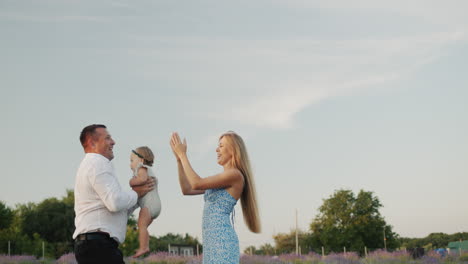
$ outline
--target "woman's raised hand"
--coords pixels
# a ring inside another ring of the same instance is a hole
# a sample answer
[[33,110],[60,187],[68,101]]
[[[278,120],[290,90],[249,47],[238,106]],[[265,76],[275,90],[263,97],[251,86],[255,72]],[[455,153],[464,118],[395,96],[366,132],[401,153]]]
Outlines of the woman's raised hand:
[[177,159],[180,160],[181,156],[186,154],[187,149],[187,145],[185,137],[183,142],[181,141],[179,136],[177,132],[174,132],[171,137],[170,143],[172,150],[174,153]]

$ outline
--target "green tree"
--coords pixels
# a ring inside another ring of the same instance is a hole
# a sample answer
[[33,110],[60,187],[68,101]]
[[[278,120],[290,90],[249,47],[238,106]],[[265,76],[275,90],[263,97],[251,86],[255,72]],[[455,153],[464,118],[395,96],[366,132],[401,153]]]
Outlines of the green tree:
[[72,236],[74,229],[74,211],[73,204],[69,204],[54,198],[50,198],[43,201],[36,206],[29,207],[30,210],[24,210],[22,217],[23,217],[22,228],[23,232],[29,236],[32,237],[34,233],[37,233],[48,242],[63,242],[67,241],[72,242]]
[[446,248],[449,242],[457,241],[462,240],[468,240],[468,235],[467,231],[462,233],[455,233],[450,235],[443,233],[432,233],[427,236],[423,238],[401,238],[400,241],[402,247],[407,248],[414,248],[423,247],[427,249]]
[[275,247],[268,243],[261,245],[259,251],[260,251],[259,254],[262,255],[275,255],[276,251]]
[[[11,223],[9,227],[4,229],[0,229],[0,253],[4,254],[8,253],[8,243],[10,246],[10,254],[15,255],[24,255],[26,254],[38,256],[42,256],[42,243],[44,240],[36,232],[31,238],[23,233],[21,227],[22,220],[21,216],[21,212],[36,206],[32,203],[24,205],[17,205],[16,209],[12,211],[13,215]],[[53,252],[53,249],[51,249],[51,245],[47,244],[46,247],[47,256],[51,256],[48,252]]]
[[244,249],[244,253],[246,254],[259,255],[274,255],[276,254],[276,250],[275,247],[268,243],[261,245],[258,249],[254,246],[250,246]]
[[257,250],[255,246],[248,246],[248,247],[244,249],[244,253],[246,254],[257,255]]
[[375,248],[384,248],[384,233],[386,241],[385,242],[388,249],[393,249],[399,246],[398,235],[392,231],[392,227],[388,225],[380,214],[379,209],[382,205],[377,197],[374,196],[372,192],[368,192],[361,190],[357,196],[350,190],[337,190],[330,198],[326,199],[319,209],[319,213],[309,227],[313,233],[314,239],[324,246],[327,252],[331,251],[336,252],[343,251],[344,246],[348,251],[363,252],[365,247],[372,249]]
[[[177,234],[169,233],[161,237],[150,236],[149,245],[151,252],[168,252],[168,244],[178,244],[189,245],[195,247],[199,244],[199,249],[201,254],[202,249],[201,245],[197,239],[193,237],[188,234],[183,235]],[[127,225],[127,231],[125,241],[119,246],[125,256],[130,256],[134,254],[139,245],[137,225],[135,219],[131,217]]]
[[60,200],[56,198],[50,198],[46,199],[39,204],[29,203],[25,205],[19,205],[17,209],[20,217],[19,226],[21,233],[25,235],[30,239],[41,239],[50,247],[54,257],[58,257],[66,253],[73,251],[73,244],[72,235],[75,229],[74,224],[74,196],[73,191],[67,189],[67,195]]
[[[168,233],[168,234],[155,238],[157,237],[150,237],[150,247],[152,251],[163,251],[167,252],[169,243],[170,244],[179,244],[188,245],[196,247],[198,245],[202,245],[199,243],[198,239],[193,237],[188,234],[186,234],[183,236],[179,234]],[[202,250],[202,248],[203,247],[199,246],[200,254]]]
[[[275,249],[277,254],[288,253],[296,253],[296,235],[295,230],[291,230],[290,233],[280,233],[276,234],[273,238],[275,242]],[[299,230],[298,233],[298,244],[301,249],[301,253],[305,254],[309,252],[311,248],[310,243],[309,245],[310,239],[310,234],[306,232]]]
[[8,207],[6,205],[3,201],[0,201],[0,230],[4,229],[9,228],[12,222],[13,218],[13,210],[12,210]]

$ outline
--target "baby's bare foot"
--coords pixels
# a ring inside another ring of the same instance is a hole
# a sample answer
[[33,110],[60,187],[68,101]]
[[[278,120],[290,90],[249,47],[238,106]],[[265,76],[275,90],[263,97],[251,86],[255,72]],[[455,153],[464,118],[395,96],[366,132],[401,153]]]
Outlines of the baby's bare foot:
[[137,258],[149,252],[149,248],[141,249],[142,248],[138,249],[136,253],[135,254],[134,256],[133,254],[133,258]]

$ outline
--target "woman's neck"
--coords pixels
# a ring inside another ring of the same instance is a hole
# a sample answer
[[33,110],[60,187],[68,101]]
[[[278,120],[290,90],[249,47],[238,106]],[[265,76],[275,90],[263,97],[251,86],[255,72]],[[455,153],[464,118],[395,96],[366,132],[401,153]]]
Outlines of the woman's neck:
[[224,171],[228,170],[229,169],[233,169],[234,167],[231,163],[227,163],[223,165]]

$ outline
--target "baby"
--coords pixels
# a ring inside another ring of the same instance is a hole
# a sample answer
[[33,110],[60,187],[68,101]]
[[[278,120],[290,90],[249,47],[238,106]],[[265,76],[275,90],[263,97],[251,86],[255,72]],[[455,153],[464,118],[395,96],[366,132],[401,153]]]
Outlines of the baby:
[[152,222],[156,218],[159,216],[161,209],[161,201],[157,190],[158,188],[158,182],[151,168],[154,160],[154,156],[150,148],[143,146],[132,151],[130,158],[130,166],[133,172],[133,176],[129,182],[132,187],[144,184],[149,177],[154,177],[156,180],[155,188],[144,196],[138,199],[138,204],[141,209],[139,213],[138,223],[139,235],[139,248],[133,257],[136,258],[149,252],[149,238],[148,227]]

